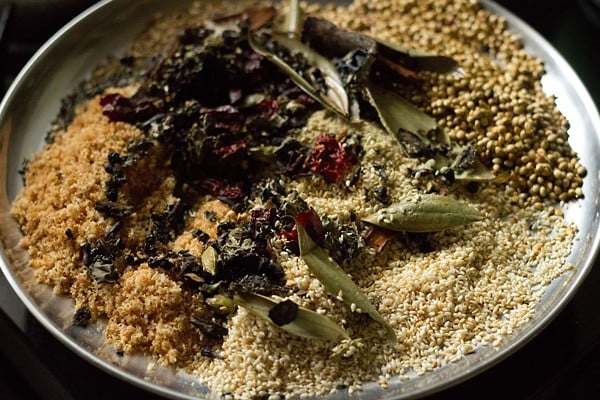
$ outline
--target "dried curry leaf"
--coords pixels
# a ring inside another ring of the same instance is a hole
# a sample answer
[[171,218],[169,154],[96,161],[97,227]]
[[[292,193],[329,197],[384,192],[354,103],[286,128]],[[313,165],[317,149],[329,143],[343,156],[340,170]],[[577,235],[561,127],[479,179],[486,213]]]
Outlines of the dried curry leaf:
[[482,214],[474,208],[450,196],[423,194],[414,200],[395,203],[365,218],[364,221],[389,230],[409,232],[430,232],[442,230],[468,224],[483,219]]
[[483,164],[477,155],[476,149],[472,146],[460,146],[455,143],[447,154],[435,154],[433,168],[439,170],[445,167],[449,167],[454,172],[454,179],[465,182],[492,182],[503,183],[507,181],[508,177],[506,174],[494,175],[490,169]]
[[[288,332],[297,336],[325,340],[336,340],[341,337],[348,338],[348,335],[345,330],[328,317],[305,308],[296,306],[291,306],[290,303],[296,304],[288,300],[279,301],[266,296],[261,295],[248,292],[242,292],[234,294],[233,302],[245,308],[254,315],[260,318],[268,321]],[[287,318],[280,313],[288,309],[296,318]],[[275,321],[272,317],[276,314]]]
[[272,39],[280,46],[289,51],[292,55],[299,54],[303,57],[312,68],[318,71],[322,74],[326,88],[324,91],[317,83],[310,82],[284,60],[272,51],[263,43],[257,32],[250,32],[248,36],[248,40],[251,47],[255,52],[265,57],[275,65],[283,72],[300,88],[325,107],[338,113],[345,117],[349,114],[349,103],[348,96],[344,88],[340,77],[335,67],[332,62],[298,40],[279,34],[273,35]]
[[366,296],[338,264],[320,247],[312,240],[301,224],[297,223],[298,239],[301,257],[305,262],[312,273],[316,276],[328,292],[336,296],[340,295],[345,303],[349,305],[353,305],[369,315],[372,319],[380,324],[385,328],[388,338],[394,342],[396,339],[395,334],[392,328],[379,313],[374,305],[370,302]]

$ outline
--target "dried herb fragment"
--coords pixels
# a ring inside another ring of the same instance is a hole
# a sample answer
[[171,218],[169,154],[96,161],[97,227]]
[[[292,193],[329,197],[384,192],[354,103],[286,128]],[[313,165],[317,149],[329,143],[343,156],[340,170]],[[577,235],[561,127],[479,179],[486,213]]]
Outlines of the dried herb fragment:
[[142,122],[150,118],[158,112],[158,110],[150,99],[136,97],[128,98],[122,95],[113,93],[103,95],[100,99],[100,105],[102,106],[103,114],[108,117],[111,121],[121,121],[131,123]]
[[475,209],[449,196],[445,196],[429,194],[422,194],[412,201],[399,202],[382,209],[363,219],[365,221],[383,228],[396,231],[415,232],[429,232],[447,229],[471,223],[480,220],[483,216]]
[[101,200],[96,202],[94,208],[98,211],[103,213],[110,217],[121,218],[130,215],[133,211],[133,207],[129,206],[120,205],[112,201],[108,200]]
[[305,163],[309,149],[304,146],[298,141],[293,139],[290,139],[283,142],[274,152],[278,165],[283,173],[289,176],[294,177],[299,175],[305,171]]
[[241,203],[245,197],[245,193],[241,185],[223,180],[211,178],[205,178],[201,180],[197,184],[198,189],[219,199],[227,199],[235,203]]
[[385,205],[388,205],[390,202],[387,186],[378,186],[373,189],[373,196],[376,200]]
[[191,316],[190,320],[192,324],[198,328],[202,332],[210,337],[214,339],[221,339],[228,334],[228,329],[224,327],[219,324],[212,321],[206,318],[199,316]]
[[194,238],[196,238],[202,242],[205,243],[210,239],[209,235],[200,229],[199,228],[195,228],[191,233]]
[[84,306],[82,307],[77,309],[74,314],[72,321],[72,325],[82,327],[86,327],[89,323],[91,319],[92,315],[90,309]]
[[201,350],[201,355],[209,358],[224,359],[224,358],[215,348],[208,346],[204,346]]
[[347,305],[351,306],[352,304],[366,313],[375,321],[383,326],[387,334],[388,339],[395,341],[396,337],[392,328],[379,313],[375,307],[352,280],[332,258],[310,238],[306,231],[301,224],[297,224],[300,255],[310,270],[319,280],[330,294],[337,296],[341,295],[342,299]]
[[118,273],[116,269],[115,263],[117,259],[122,253],[123,243],[118,234],[121,226],[119,221],[109,229],[103,238],[94,245],[86,243],[81,246],[80,251],[83,263],[89,270],[93,278],[99,283],[107,282],[112,283],[116,282],[118,278]]
[[352,223],[346,225],[342,225],[327,217],[323,217],[322,220],[324,235],[323,246],[334,259],[339,263],[348,263],[358,256],[364,246],[364,242],[358,231],[356,224]]

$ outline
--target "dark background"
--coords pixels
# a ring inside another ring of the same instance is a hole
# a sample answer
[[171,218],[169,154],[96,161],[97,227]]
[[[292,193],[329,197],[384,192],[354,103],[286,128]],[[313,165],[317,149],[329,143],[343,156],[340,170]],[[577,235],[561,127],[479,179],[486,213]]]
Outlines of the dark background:
[[[552,323],[523,348],[497,365],[467,381],[430,397],[435,400],[474,398],[499,399],[594,399],[600,397],[600,314],[596,308],[600,303],[600,270],[596,265],[573,299]],[[67,349],[49,334],[22,306],[2,276],[0,276],[0,399],[101,399],[109,397],[152,399],[156,397],[122,382],[94,367]],[[520,17],[545,37],[573,67],[598,105],[600,105],[600,47],[597,42],[600,37],[600,0],[545,0],[505,0],[498,2]],[[0,0],[0,98],[24,64],[40,45],[61,26],[93,2],[88,0],[15,0],[11,2]]]

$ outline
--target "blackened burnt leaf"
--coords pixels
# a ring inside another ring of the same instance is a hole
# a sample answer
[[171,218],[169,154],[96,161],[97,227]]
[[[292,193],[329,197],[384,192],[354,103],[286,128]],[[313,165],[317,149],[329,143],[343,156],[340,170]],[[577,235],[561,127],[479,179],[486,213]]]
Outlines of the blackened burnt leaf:
[[284,283],[284,272],[281,266],[271,261],[271,255],[268,240],[275,233],[265,226],[265,229],[256,229],[256,224],[249,223],[245,224],[236,224],[220,233],[217,243],[215,244],[218,255],[216,273],[216,279],[228,282],[238,281],[249,275],[259,275],[268,279],[270,283],[280,285]]
[[197,182],[198,189],[203,193],[209,194],[219,199],[225,200],[229,200],[228,203],[240,204],[245,198],[245,191],[242,185],[220,179],[208,178],[203,178]]
[[233,282],[229,286],[228,290],[235,293],[244,292],[248,292],[266,295],[277,295],[282,296],[290,294],[290,289],[284,285],[281,279],[277,280],[272,279],[265,275],[249,274]]
[[290,300],[285,300],[280,302],[271,308],[268,313],[269,318],[278,326],[286,325],[296,320],[298,313],[299,308],[298,305]]
[[111,93],[101,96],[100,103],[104,115],[108,117],[112,121],[120,121],[134,124],[135,123],[145,121],[159,112],[160,108],[159,101],[153,101],[154,99],[141,96],[134,96],[129,98],[117,93]]
[[293,139],[288,139],[275,151],[275,155],[278,166],[284,174],[294,177],[304,172],[304,166],[310,149]]
[[199,316],[191,316],[190,320],[194,326],[198,328],[201,332],[214,339],[221,339],[228,334],[228,329],[221,325],[206,318]]
[[95,209],[100,212],[104,213],[105,215],[110,217],[121,218],[129,215],[133,212],[133,208],[130,206],[120,205],[113,201],[107,200],[100,200],[95,203]]
[[166,244],[182,231],[184,227],[184,221],[186,210],[186,206],[182,200],[178,200],[173,204],[167,206],[167,210],[162,213],[153,213],[151,216],[151,232],[146,241],[152,242],[157,241],[163,244]]
[[355,224],[343,225],[332,219],[325,216],[322,218],[324,234],[323,246],[334,259],[339,263],[344,263],[349,262],[356,258],[364,247],[364,242]]
[[89,323],[91,319],[92,315],[90,309],[87,307],[83,306],[83,307],[78,308],[75,312],[73,316],[72,323],[75,326],[86,327]]
[[80,251],[83,263],[89,270],[93,278],[98,282],[115,282],[118,278],[118,273],[116,269],[115,263],[117,259],[121,254],[123,249],[123,243],[119,235],[121,224],[120,222],[112,226],[107,232],[104,237],[94,244],[86,243],[81,246]]

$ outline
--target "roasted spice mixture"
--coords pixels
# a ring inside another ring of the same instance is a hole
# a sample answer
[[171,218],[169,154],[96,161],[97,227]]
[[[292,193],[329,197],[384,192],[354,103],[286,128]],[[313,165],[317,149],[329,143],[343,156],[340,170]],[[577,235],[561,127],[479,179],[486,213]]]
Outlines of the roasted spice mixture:
[[[485,11],[476,1],[358,0],[348,7],[305,5],[305,9],[345,28],[456,59],[464,71],[464,76],[423,73],[420,80],[399,85],[398,91],[436,119],[457,143],[474,142],[482,161],[495,173],[508,175],[508,183],[428,185],[416,172],[423,168],[422,161],[406,156],[396,139],[371,122],[350,123],[315,103],[274,72],[272,82],[254,81],[252,89],[271,90],[283,97],[261,97],[250,116],[234,103],[245,89],[221,94],[206,89],[201,100],[188,98],[169,72],[178,62],[158,68],[158,79],[174,79],[170,115],[155,112],[152,101],[127,102],[147,82],[143,74],[155,54],[172,53],[174,37],[191,45],[205,34],[196,27],[215,14],[226,15],[244,8],[243,4],[211,6],[199,1],[186,15],[162,17],[133,44],[127,56],[101,67],[77,94],[67,98],[46,146],[27,163],[24,174],[26,186],[13,203],[12,212],[25,233],[21,244],[27,250],[38,281],[76,300],[75,324],[84,326],[97,320],[106,320],[106,336],[117,352],[150,354],[164,364],[186,369],[216,392],[247,398],[275,395],[323,394],[344,386],[357,391],[366,380],[385,384],[391,375],[423,374],[458,359],[484,345],[496,345],[532,316],[547,284],[572,267],[566,263],[577,229],[562,218],[558,202],[579,198],[585,170],[568,144],[568,123],[541,89],[542,63],[525,52],[518,38],[507,32],[504,20]],[[364,244],[369,226],[360,221],[391,202],[412,197],[427,190],[451,195],[478,210],[485,218],[465,226],[427,234],[387,233],[381,247]],[[203,300],[212,296],[216,280],[227,290],[247,289],[281,298],[329,317],[345,328],[352,340],[328,341],[296,337],[238,307],[223,315]],[[389,341],[380,325],[325,291],[296,252],[293,224],[283,211],[297,208],[314,225],[323,224],[323,245],[366,294],[395,332],[396,342]],[[252,136],[251,130],[270,133],[279,147],[277,168],[262,170],[258,161],[242,157],[264,138]],[[242,66],[248,70],[270,67],[249,51]],[[220,257],[216,267],[202,256],[209,245],[217,249]],[[185,136],[175,129],[186,125]],[[186,73],[191,77],[198,60]]]

